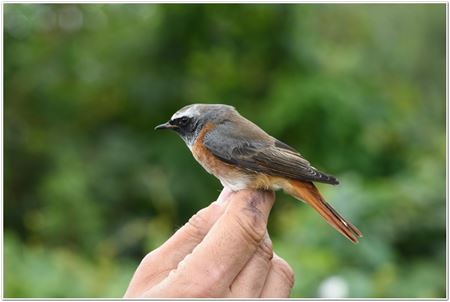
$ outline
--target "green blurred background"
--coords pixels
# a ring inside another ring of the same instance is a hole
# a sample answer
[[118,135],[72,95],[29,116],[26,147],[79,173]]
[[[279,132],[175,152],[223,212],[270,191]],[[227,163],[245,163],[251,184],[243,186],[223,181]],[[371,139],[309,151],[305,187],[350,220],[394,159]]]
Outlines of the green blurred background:
[[153,126],[167,120],[179,107],[196,102],[229,104],[274,136],[296,148],[318,168],[339,177],[341,186],[319,186],[326,197],[339,211],[361,229],[365,237],[355,246],[327,225],[311,208],[280,192],[268,224],[276,252],[289,262],[297,275],[292,297],[446,297],[445,109],[445,4],[345,5],[208,5],[96,4],[72,5],[4,4],[4,296],[10,297],[122,297],[135,268],[144,255],[161,244],[196,211],[212,202],[220,192],[220,183],[197,164],[182,141],[173,133],[154,132]]

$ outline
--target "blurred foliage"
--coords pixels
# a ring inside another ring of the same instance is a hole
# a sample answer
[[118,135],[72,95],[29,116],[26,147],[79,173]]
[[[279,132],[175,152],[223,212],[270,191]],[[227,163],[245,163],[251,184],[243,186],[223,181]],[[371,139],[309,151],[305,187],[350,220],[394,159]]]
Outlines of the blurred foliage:
[[345,5],[187,5],[88,4],[82,5],[4,4],[4,10],[4,253],[5,297],[122,297],[134,270],[143,256],[163,242],[194,213],[214,200],[221,188],[219,182],[200,168],[176,134],[153,132],[153,126],[167,120],[180,106],[197,102],[225,103],[233,105],[244,115],[278,138],[296,148],[319,169],[338,176],[341,186],[319,186],[333,205],[363,231],[365,237],[354,246],[327,225],[313,210],[280,192],[269,223],[275,250],[292,265],[298,277],[291,297],[319,297],[328,280],[340,280],[341,294],[351,297],[444,297],[446,293],[445,154],[445,4]]

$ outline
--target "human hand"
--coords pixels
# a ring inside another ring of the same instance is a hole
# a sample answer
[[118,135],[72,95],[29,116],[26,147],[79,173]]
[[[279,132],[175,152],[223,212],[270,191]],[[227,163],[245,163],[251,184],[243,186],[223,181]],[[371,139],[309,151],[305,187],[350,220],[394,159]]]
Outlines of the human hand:
[[166,297],[187,297],[208,298],[219,297],[230,298],[245,297],[249,298],[258,297],[267,298],[271,297],[284,298],[288,297],[294,282],[294,274],[288,263],[273,253],[270,239],[267,232],[267,218],[275,200],[273,192],[246,190],[232,192],[224,189],[216,202],[201,210],[160,247],[145,256],[134,275],[125,294],[125,298]]

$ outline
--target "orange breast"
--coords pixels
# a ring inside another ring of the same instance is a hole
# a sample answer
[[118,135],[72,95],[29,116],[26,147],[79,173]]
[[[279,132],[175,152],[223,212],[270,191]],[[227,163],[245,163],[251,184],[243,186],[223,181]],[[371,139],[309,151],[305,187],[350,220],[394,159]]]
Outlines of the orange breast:
[[239,190],[247,188],[260,189],[275,189],[281,185],[282,180],[271,176],[260,173],[253,173],[249,171],[245,171],[236,166],[225,163],[217,158],[202,144],[206,133],[214,128],[214,124],[207,123],[200,132],[191,149],[194,157],[209,173],[217,177],[223,185],[233,190]]
[[208,131],[212,130],[214,126],[210,123],[207,123],[200,132],[198,136],[191,149],[194,157],[208,172],[219,178],[225,177],[229,175],[237,176],[239,174],[236,167],[225,163],[216,158],[203,144],[204,137]]

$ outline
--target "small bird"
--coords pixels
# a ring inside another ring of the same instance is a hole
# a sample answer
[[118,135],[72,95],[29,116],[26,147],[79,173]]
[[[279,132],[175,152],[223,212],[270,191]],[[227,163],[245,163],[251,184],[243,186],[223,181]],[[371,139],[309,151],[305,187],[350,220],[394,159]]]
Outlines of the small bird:
[[163,129],[170,129],[179,134],[191,151],[195,159],[211,174],[218,178],[223,186],[234,191],[245,189],[258,189],[273,190],[282,189],[287,193],[297,199],[304,201],[314,208],[330,225],[354,243],[358,242],[358,237],[362,237],[361,233],[354,225],[347,221],[325,201],[313,182],[319,182],[335,185],[339,183],[335,177],[319,171],[315,168],[293,148],[271,136],[255,124],[240,115],[233,106],[219,104],[193,104],[184,107],[176,112],[168,122],[155,127],[156,130]]

